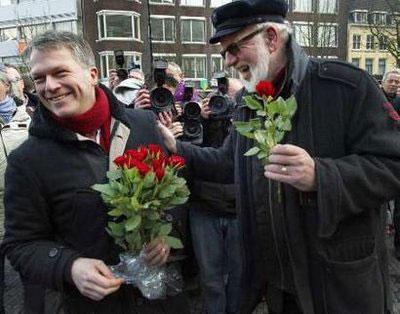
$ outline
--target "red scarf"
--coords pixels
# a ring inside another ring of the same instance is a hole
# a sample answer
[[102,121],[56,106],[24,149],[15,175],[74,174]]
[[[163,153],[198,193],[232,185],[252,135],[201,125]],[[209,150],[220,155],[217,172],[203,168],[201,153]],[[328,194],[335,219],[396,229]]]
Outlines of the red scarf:
[[109,152],[110,144],[110,134],[111,114],[108,99],[104,91],[98,87],[96,87],[96,100],[93,106],[89,110],[82,114],[72,117],[62,118],[52,115],[53,117],[59,125],[83,136],[92,135],[100,129],[100,144],[107,153]]

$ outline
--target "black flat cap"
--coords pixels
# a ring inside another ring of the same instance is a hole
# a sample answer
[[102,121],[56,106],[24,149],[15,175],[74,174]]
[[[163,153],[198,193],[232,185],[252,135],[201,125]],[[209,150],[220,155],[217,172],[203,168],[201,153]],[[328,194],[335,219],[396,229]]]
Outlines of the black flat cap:
[[222,37],[239,31],[249,25],[270,21],[271,22],[284,23],[284,19],[288,10],[288,4],[283,0],[237,0],[219,7],[215,9],[212,15],[212,22],[216,31],[213,37],[209,39],[210,44],[218,43]]

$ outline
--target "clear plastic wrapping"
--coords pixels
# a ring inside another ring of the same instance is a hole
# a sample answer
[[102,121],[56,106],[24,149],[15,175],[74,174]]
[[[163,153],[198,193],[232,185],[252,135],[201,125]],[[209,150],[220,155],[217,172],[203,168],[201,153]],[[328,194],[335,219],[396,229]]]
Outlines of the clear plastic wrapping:
[[179,268],[173,263],[161,266],[150,266],[145,263],[144,258],[144,253],[142,252],[138,255],[130,253],[124,253],[120,254],[120,263],[117,265],[111,266],[111,270],[116,277],[123,278],[125,284],[131,284],[138,288],[141,291],[142,295],[148,299],[163,299],[170,295],[176,295],[183,291],[183,280]]

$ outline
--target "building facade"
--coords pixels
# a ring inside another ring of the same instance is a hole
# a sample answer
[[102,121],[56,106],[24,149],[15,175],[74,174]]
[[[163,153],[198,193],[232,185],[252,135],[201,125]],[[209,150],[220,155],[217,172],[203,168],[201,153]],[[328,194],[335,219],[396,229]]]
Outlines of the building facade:
[[78,12],[79,4],[76,0],[0,0],[0,62],[23,65],[24,61],[19,55],[25,48],[27,42],[34,36],[48,29],[64,30],[66,31],[79,32],[79,10]]
[[392,13],[384,0],[376,1],[368,1],[352,0],[349,13],[348,34],[348,61],[356,66],[361,68],[380,79],[385,72],[396,67],[396,58],[388,52],[388,44],[385,38],[377,38],[373,33],[372,25],[376,25],[383,29],[392,29],[394,34],[396,33],[395,28],[396,21],[391,17]]

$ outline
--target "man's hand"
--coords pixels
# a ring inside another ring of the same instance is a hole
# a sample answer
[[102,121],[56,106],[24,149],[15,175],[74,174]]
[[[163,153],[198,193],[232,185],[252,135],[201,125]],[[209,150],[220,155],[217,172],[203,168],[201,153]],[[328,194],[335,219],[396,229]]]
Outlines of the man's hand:
[[101,300],[106,296],[118,290],[123,281],[121,278],[114,278],[109,268],[101,260],[86,258],[78,258],[72,263],[71,273],[72,279],[81,294],[93,300],[97,301]]
[[173,122],[169,127],[170,130],[173,134],[175,138],[178,138],[183,135],[183,124],[180,122]]
[[211,115],[211,110],[208,105],[209,105],[210,98],[206,98],[202,101],[201,112],[201,116],[205,119],[209,119],[210,113]]
[[170,247],[165,241],[165,239],[161,238],[157,238],[147,245],[145,249],[145,260],[148,265],[153,266],[160,266],[166,263],[167,260],[170,252]]
[[301,191],[307,192],[316,190],[315,163],[309,154],[303,149],[297,146],[288,144],[282,145],[279,144],[272,148],[269,158],[269,164],[264,167],[265,172],[264,174],[267,178],[289,184]]
[[135,108],[144,109],[149,108],[151,107],[150,94],[148,90],[149,89],[143,88],[138,91],[136,99],[134,101],[134,106]]
[[177,153],[176,139],[175,139],[174,135],[171,131],[170,129],[165,126],[164,126],[159,120],[157,125],[164,140],[164,143],[168,150],[173,153]]

